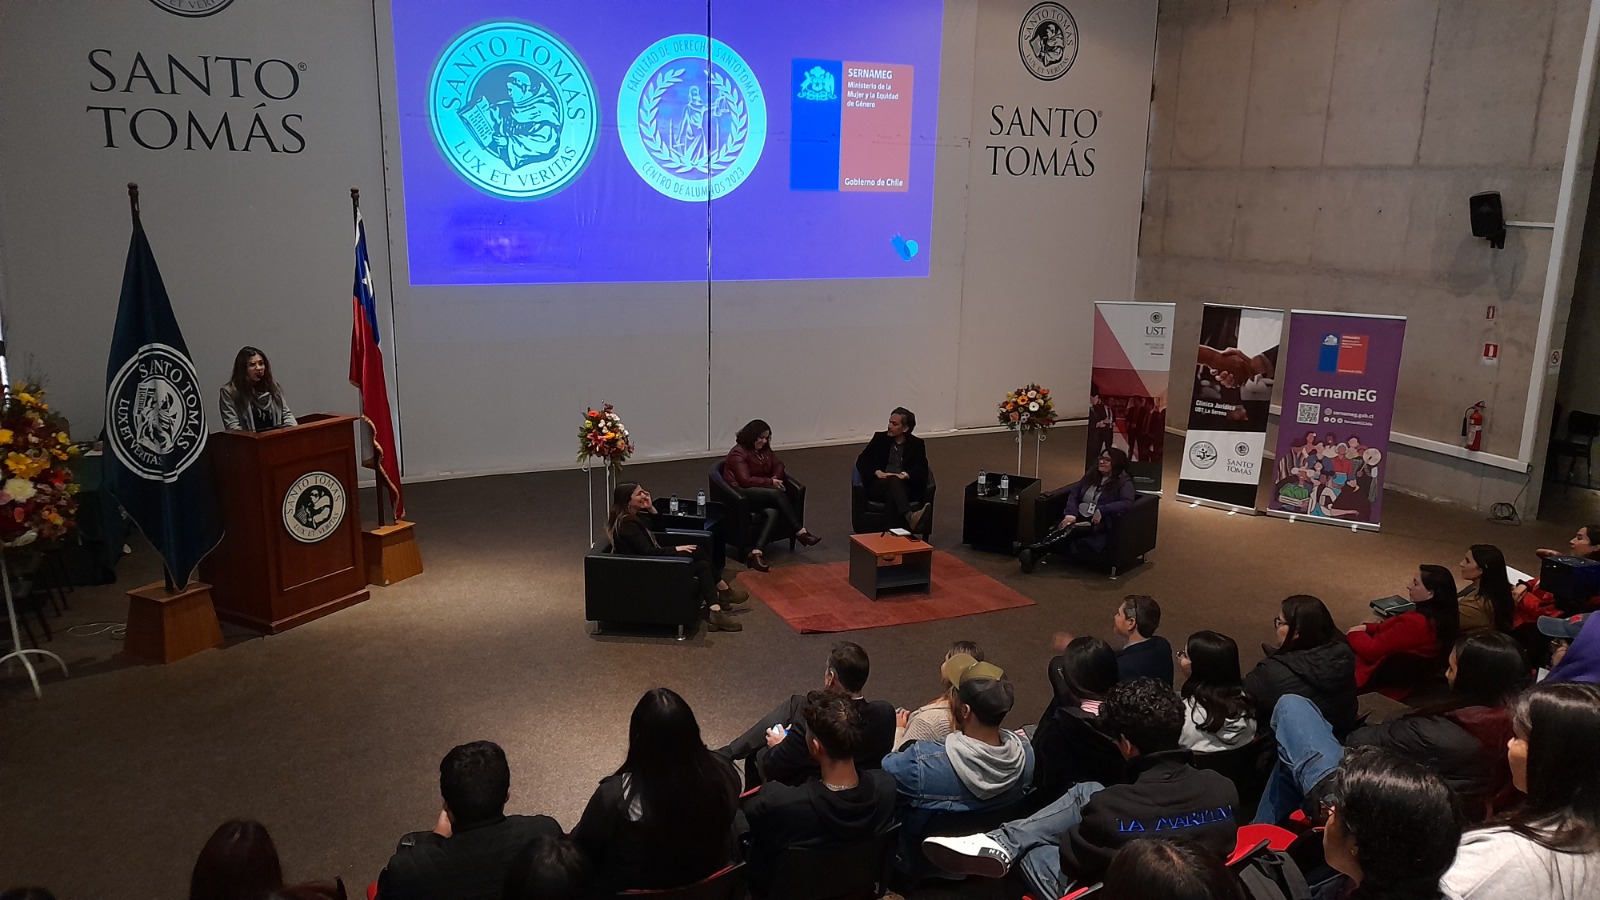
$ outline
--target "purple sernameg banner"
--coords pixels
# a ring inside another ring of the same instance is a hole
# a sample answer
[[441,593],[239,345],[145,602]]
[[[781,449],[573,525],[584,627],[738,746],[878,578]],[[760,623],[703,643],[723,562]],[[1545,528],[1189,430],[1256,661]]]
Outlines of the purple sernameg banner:
[[1406,320],[1402,318],[1321,312],[1293,311],[1290,319],[1276,457],[1275,476],[1267,513],[1304,516],[1313,521],[1377,528],[1381,518],[1382,488],[1388,463],[1390,433]]

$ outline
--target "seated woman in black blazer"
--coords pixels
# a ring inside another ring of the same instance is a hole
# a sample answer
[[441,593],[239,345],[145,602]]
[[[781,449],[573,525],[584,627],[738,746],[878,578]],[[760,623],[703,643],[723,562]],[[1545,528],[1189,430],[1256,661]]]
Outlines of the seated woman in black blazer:
[[918,531],[926,507],[919,508],[914,515],[910,510],[913,498],[921,498],[926,485],[928,470],[925,443],[912,434],[916,421],[913,412],[898,406],[890,414],[886,431],[875,433],[856,461],[856,467],[869,499],[884,503],[891,527],[900,527],[902,522],[913,531]]
[[[667,547],[661,545],[651,527],[650,517],[653,511],[652,497],[646,489],[636,483],[621,483],[616,486],[605,532],[615,554],[649,556],[695,555],[697,548],[693,543]],[[726,582],[718,579],[709,559],[695,558],[692,567],[703,601],[703,615],[710,631],[742,632],[742,625],[722,611],[722,603],[732,603],[732,590]]]

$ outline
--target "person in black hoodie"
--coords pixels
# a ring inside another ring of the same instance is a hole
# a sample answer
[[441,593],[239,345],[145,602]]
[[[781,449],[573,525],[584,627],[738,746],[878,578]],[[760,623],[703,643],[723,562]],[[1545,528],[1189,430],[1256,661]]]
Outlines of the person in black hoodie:
[[931,861],[947,871],[998,878],[1018,863],[1038,897],[1060,898],[1079,885],[1101,880],[1119,848],[1141,837],[1183,837],[1224,857],[1232,851],[1236,842],[1238,794],[1234,784],[1221,774],[1192,768],[1190,752],[1179,749],[1185,707],[1169,685],[1147,677],[1115,685],[1100,708],[1100,717],[1107,734],[1116,735],[1119,747],[1136,772],[1133,783],[1106,787],[1090,782],[1077,785],[1059,800],[1026,819],[1010,822],[987,834],[925,838],[922,849]]
[[1243,683],[1246,696],[1255,704],[1257,723],[1269,723],[1278,700],[1285,695],[1303,696],[1312,701],[1332,726],[1336,736],[1342,737],[1355,727],[1358,707],[1355,679],[1356,657],[1324,604],[1317,598],[1307,595],[1293,595],[1284,600],[1275,623],[1280,646],[1245,676]]
[[821,776],[797,787],[770,782],[743,800],[743,812],[749,824],[747,863],[747,876],[752,890],[759,895],[766,894],[778,858],[786,848],[815,848],[854,844],[866,840],[886,829],[893,820],[897,788],[893,777],[879,768],[858,771],[854,761],[865,737],[865,724],[859,710],[846,696],[814,690],[806,696],[803,709],[807,749],[820,768]]
[[1108,785],[1127,781],[1127,763],[1112,739],[1099,729],[1099,711],[1107,693],[1120,680],[1116,654],[1106,642],[1092,636],[1071,637],[1058,655],[1049,662],[1048,673],[1054,696],[1031,736],[1035,757],[1035,788],[1045,801],[1055,800],[1077,783],[1092,782]]

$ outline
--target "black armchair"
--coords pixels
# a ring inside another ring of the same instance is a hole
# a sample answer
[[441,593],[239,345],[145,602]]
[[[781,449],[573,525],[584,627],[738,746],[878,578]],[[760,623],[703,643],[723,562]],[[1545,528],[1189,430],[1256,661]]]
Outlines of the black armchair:
[[[1145,555],[1156,547],[1159,512],[1159,496],[1146,494],[1138,497],[1130,508],[1112,518],[1108,526],[1106,546],[1103,552],[1095,552],[1082,545],[1081,541],[1072,544],[1072,558],[1085,564],[1110,567],[1112,578],[1144,562]],[[1068,485],[1039,495],[1035,502],[1035,534],[1044,536],[1066,515],[1066,505],[1072,486]]]
[[[724,474],[724,460],[718,460],[711,469],[709,475],[710,499],[723,504],[725,512],[723,522],[725,542],[736,548],[737,558],[742,559],[753,549],[765,549],[755,547],[755,539],[759,529],[757,522],[758,512],[752,506],[743,491],[728,482]],[[783,479],[789,500],[800,520],[804,523],[805,486],[787,473]],[[795,531],[781,518],[770,533],[773,541],[788,539],[791,551],[795,549]]]
[[[686,556],[640,556],[613,554],[607,542],[595,546],[585,558],[585,599],[586,619],[595,622],[597,632],[609,623],[677,626],[677,640],[684,640],[686,628],[691,628],[699,621],[702,605],[697,582],[691,570],[693,560]],[[657,535],[663,545],[695,543],[709,553],[711,534],[701,531],[670,531]]]
[[[902,523],[889,523],[884,503],[869,498],[858,470],[852,465],[851,472],[852,494],[852,523],[853,533],[862,534],[885,531],[891,528],[904,527]],[[931,535],[934,523],[936,483],[933,470],[929,467],[925,486],[921,496],[911,499],[911,511],[926,507],[926,511],[922,517],[917,533],[925,539]]]

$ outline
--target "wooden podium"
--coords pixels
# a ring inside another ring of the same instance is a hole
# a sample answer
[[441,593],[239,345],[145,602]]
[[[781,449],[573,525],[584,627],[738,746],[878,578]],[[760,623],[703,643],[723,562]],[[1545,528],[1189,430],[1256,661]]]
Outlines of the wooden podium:
[[201,565],[201,578],[212,585],[213,604],[220,620],[275,634],[367,599],[357,487],[354,416],[315,414],[301,418],[298,426],[259,433],[222,431],[208,439],[227,534]]

